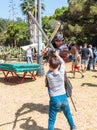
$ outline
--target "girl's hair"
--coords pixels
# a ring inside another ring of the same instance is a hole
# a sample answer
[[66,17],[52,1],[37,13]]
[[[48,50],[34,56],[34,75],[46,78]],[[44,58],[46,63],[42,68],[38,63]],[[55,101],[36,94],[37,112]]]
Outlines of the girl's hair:
[[50,57],[49,60],[49,66],[54,69],[55,69],[60,65],[60,61],[58,57],[54,56],[52,57]]

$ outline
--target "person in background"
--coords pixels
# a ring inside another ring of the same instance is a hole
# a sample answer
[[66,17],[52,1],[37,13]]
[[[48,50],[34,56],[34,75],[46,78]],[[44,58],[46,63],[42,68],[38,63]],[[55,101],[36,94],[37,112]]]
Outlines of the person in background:
[[97,56],[97,52],[96,47],[93,47],[93,69],[95,72],[96,68]]
[[69,50],[67,45],[64,43],[63,42],[64,39],[62,34],[57,34],[54,38],[52,44],[55,49],[59,51],[59,54],[65,62],[66,62],[66,61],[68,57]]
[[87,67],[87,70],[91,70],[91,64],[93,67],[93,52],[92,45],[90,44],[88,45],[89,53],[89,59]]
[[81,56],[81,53],[82,45],[79,46],[79,51],[78,51]]
[[89,58],[89,49],[87,47],[87,43],[85,43],[82,48],[80,53],[81,55],[81,65],[83,72],[86,72]]
[[84,78],[84,75],[81,69],[81,57],[79,53],[80,52],[76,52],[76,57],[74,69],[73,74],[74,79],[75,78],[75,74],[77,70],[81,75],[81,78]]
[[76,58],[76,54],[78,51],[76,47],[76,45],[77,44],[73,43],[70,50],[70,54],[72,57],[72,71],[73,73],[74,69]]
[[48,126],[48,130],[54,130],[54,126],[56,119],[56,118],[58,111],[62,110],[67,119],[68,122],[70,127],[70,130],[77,130],[77,129],[74,123],[70,109],[64,86],[64,79],[65,67],[65,63],[61,57],[59,55],[57,50],[54,54],[54,56],[50,57],[49,62],[49,69],[46,75],[49,86],[48,84],[48,91],[50,99],[49,106],[49,115]]
[[62,34],[57,34],[52,41],[53,48],[54,47],[56,50],[60,50],[60,48],[63,43],[63,41],[64,39]]
[[[58,50],[59,51],[59,55],[63,58],[64,61],[66,61],[67,60],[67,57],[69,52],[68,51],[69,51],[68,46],[66,44],[63,43],[63,41],[64,39],[62,34],[58,34],[54,37],[54,39],[52,40],[52,44],[55,50]],[[51,47],[48,47],[41,52],[44,53],[43,55],[47,55],[47,60],[49,60],[49,57],[50,57],[52,51],[52,48]],[[45,52],[45,53],[44,52]]]
[[30,45],[26,52],[27,63],[33,63],[32,54],[32,47]]

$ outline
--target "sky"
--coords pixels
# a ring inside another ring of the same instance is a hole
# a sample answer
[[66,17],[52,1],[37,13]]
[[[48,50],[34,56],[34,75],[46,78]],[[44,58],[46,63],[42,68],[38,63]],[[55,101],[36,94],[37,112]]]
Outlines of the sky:
[[[21,0],[6,0],[0,0],[0,18],[13,19],[12,7],[12,3],[11,5],[12,1],[13,1],[14,5],[14,9],[15,7],[14,12],[14,19],[17,17],[25,18],[24,17],[21,10],[20,6],[19,6],[21,2]],[[68,0],[41,0],[42,4],[43,2],[45,6],[45,11],[43,12],[43,16],[50,16],[54,14],[54,12],[57,8],[61,8],[63,6],[68,6],[67,1]]]

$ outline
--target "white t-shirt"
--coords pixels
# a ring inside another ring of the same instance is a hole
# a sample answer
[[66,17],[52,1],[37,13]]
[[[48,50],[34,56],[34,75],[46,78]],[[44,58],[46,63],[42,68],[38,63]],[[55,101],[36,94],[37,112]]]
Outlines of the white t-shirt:
[[91,48],[89,48],[91,58],[92,57],[93,59],[93,52]]
[[26,55],[27,57],[31,57],[32,56],[32,52],[31,49],[28,49]]

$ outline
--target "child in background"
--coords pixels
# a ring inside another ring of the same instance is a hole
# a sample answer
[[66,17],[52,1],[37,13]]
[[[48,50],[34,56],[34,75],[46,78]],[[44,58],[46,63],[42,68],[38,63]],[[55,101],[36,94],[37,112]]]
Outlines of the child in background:
[[78,51],[75,43],[73,43],[70,50],[70,54],[72,57],[72,73],[74,70],[75,62],[76,58],[76,54]]
[[57,51],[54,54],[54,56],[50,57],[49,62],[49,69],[46,76],[47,77],[48,85],[48,90],[50,99],[49,106],[49,115],[48,126],[48,130],[54,130],[54,125],[56,120],[56,116],[58,112],[58,111],[62,110],[67,119],[68,122],[70,126],[70,130],[77,130],[73,120],[72,115],[70,111],[70,109],[67,98],[66,93],[64,86],[64,78],[65,68],[65,64],[63,60],[59,55]]
[[76,70],[80,73],[82,77],[80,78],[84,78],[84,75],[81,69],[81,57],[79,53],[77,51],[76,53],[76,57],[74,69],[73,74],[73,75],[75,79],[75,74]]

